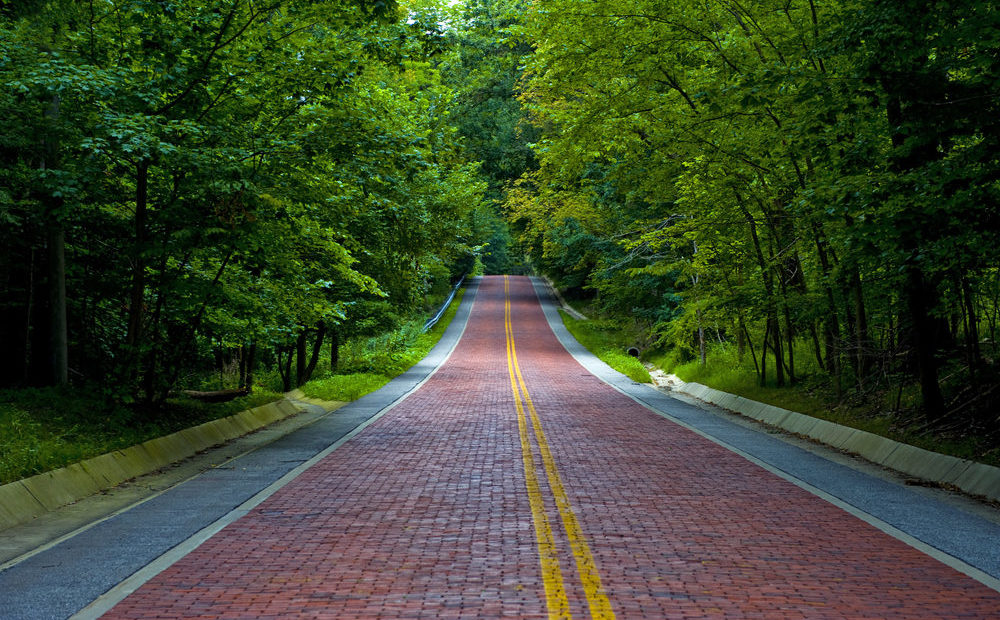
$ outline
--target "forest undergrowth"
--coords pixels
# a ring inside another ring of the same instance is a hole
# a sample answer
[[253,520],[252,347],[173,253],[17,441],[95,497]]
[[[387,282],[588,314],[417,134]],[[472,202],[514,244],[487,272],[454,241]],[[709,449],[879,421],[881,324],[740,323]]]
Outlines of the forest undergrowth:
[[[855,385],[868,385],[868,390],[855,389],[837,394],[832,377],[808,359],[808,342],[796,343],[801,361],[795,382],[778,388],[772,381],[760,386],[756,365],[748,351],[740,355],[732,343],[718,341],[709,345],[704,365],[691,351],[657,346],[649,333],[649,327],[630,318],[602,315],[596,305],[574,300],[574,306],[593,320],[577,320],[562,312],[564,323],[577,340],[609,365],[636,381],[651,382],[642,361],[688,382],[700,383],[712,388],[869,432],[933,451],[1000,467],[1000,426],[995,422],[997,376],[980,371],[980,380],[990,385],[973,395],[965,380],[967,369],[956,366],[950,369],[943,386],[954,412],[945,424],[930,425],[920,411],[919,385],[901,382],[898,376],[872,377]],[[627,350],[633,346],[641,351],[641,361],[629,356]]]
[[[179,393],[155,409],[125,405],[105,396],[97,385],[81,389],[51,387],[0,390],[0,485],[159,437],[283,398],[281,377],[276,370],[257,375],[252,393],[225,402],[207,403]],[[324,356],[310,381],[299,388],[308,396],[329,401],[352,401],[380,388],[424,357],[438,341],[455,314],[465,292],[461,288],[439,322],[430,331],[422,332],[424,315],[417,316],[394,330],[374,337],[350,339],[340,345],[340,362],[335,370],[330,368],[329,355]],[[233,368],[230,372],[213,373],[187,380],[206,390],[231,387],[239,378]],[[429,309],[444,302],[443,297],[438,295],[426,305]]]

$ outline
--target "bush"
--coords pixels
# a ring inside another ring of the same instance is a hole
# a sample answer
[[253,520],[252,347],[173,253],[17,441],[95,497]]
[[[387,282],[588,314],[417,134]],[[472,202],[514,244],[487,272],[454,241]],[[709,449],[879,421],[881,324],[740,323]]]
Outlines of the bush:
[[638,346],[642,339],[625,327],[625,323],[609,319],[591,320],[577,320],[560,310],[564,324],[578,342],[615,370],[624,374],[634,381],[641,383],[650,383],[651,379],[649,373],[640,360],[627,354],[628,348]]

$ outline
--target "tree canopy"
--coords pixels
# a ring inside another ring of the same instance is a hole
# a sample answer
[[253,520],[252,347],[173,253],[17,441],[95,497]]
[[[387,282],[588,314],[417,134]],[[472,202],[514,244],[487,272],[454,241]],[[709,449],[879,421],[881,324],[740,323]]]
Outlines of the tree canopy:
[[912,377],[919,383],[925,415],[936,420],[979,399],[981,411],[995,401],[967,386],[997,383],[984,375],[994,365],[998,284],[997,227],[998,10],[992,4],[972,1],[941,3],[862,1],[816,3],[811,0],[740,2],[538,0],[523,19],[523,37],[533,45],[521,99],[543,134],[533,147],[541,167],[508,202],[523,240],[562,285],[586,287],[607,306],[652,315],[660,342],[705,356],[706,340],[750,350],[761,381],[794,382],[805,372],[827,374],[840,387],[864,392]]
[[1000,11],[988,2],[733,0],[469,0],[465,2],[356,0],[37,0],[0,3],[0,319],[6,384],[96,380],[121,397],[159,402],[185,373],[222,351],[236,352],[244,365],[276,364],[292,384],[306,376],[323,339],[377,331],[418,306],[427,291],[480,263],[494,273],[537,269],[611,313],[635,318],[657,345],[703,361],[713,348],[734,348],[764,383],[827,382],[839,397],[883,395],[889,387],[914,384],[926,420],[984,423],[996,399],[1000,266],[998,198],[1000,119]]
[[4,222],[0,255],[5,383],[97,381],[124,398],[160,402],[192,363],[216,350],[238,350],[252,366],[256,352],[290,360],[305,344],[337,329],[348,334],[417,308],[431,284],[457,276],[478,244],[473,215],[485,207],[487,184],[448,117],[458,92],[444,82],[418,27],[395,2],[359,0],[212,0],[140,0],[79,2],[55,0],[5,5],[0,23],[0,124],[0,219]]

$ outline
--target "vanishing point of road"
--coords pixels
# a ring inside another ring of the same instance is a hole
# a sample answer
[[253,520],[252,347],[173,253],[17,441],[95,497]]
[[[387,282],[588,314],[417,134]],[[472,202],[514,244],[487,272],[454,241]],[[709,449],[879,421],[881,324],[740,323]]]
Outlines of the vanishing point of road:
[[[567,340],[542,286],[531,278],[492,276],[473,283],[431,372],[389,402],[358,414],[342,413],[339,435],[316,439],[325,427],[319,424],[298,431],[326,445],[228,500],[229,510],[182,529],[173,522],[198,512],[202,496],[223,496],[246,480],[194,480],[177,488],[202,485],[184,498],[158,497],[163,509],[144,503],[0,573],[0,604],[35,596],[23,582],[76,578],[74,572],[108,573],[110,582],[49,591],[49,596],[79,600],[53,616],[125,618],[747,618],[1000,618],[998,522],[937,500],[928,489],[908,487],[825,458],[821,454],[626,380],[604,368]],[[177,526],[178,532],[114,574],[97,555],[87,560],[88,549],[121,546],[114,557],[132,554],[129,536],[152,538]],[[43,602],[37,602],[37,617],[49,617]],[[243,473],[267,468],[262,464],[242,466]],[[76,551],[59,553],[59,547],[76,542]]]

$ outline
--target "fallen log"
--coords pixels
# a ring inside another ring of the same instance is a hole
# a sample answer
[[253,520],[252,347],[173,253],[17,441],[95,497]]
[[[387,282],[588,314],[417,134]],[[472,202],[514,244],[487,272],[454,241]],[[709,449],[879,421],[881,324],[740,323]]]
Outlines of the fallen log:
[[231,389],[211,391],[180,390],[172,394],[179,394],[204,402],[212,403],[225,402],[232,400],[239,397],[248,395],[250,392],[250,388],[240,388],[236,389]]

